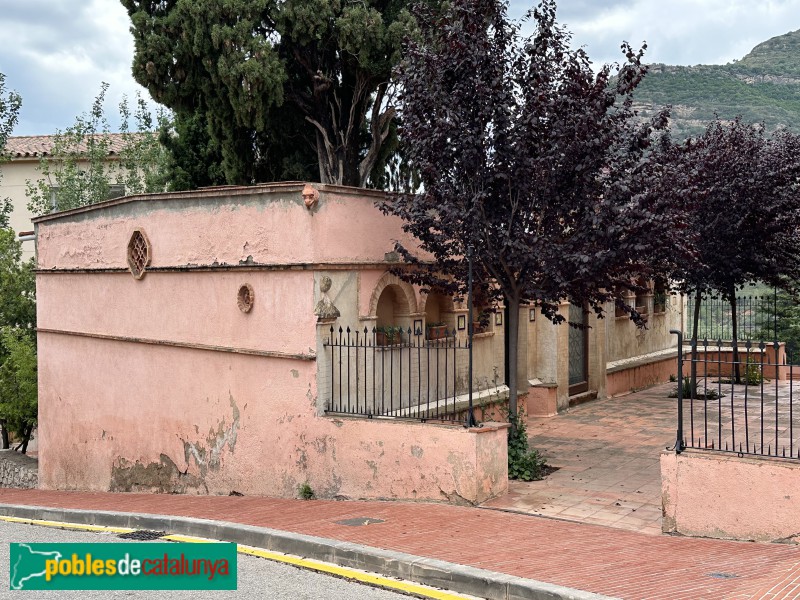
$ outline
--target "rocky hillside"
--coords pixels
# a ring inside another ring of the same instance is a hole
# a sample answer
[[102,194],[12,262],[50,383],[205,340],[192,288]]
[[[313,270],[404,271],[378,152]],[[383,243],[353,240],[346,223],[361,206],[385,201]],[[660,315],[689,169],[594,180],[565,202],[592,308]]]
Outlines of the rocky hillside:
[[800,133],[800,30],[767,40],[758,45],[742,59],[725,65],[672,66],[661,64],[651,65],[649,74],[637,92],[636,99],[637,107],[645,117],[661,106],[669,104],[673,106],[672,129],[676,138],[694,135],[702,131],[716,113],[726,120],[741,115],[746,122],[763,122],[769,130],[785,126]]

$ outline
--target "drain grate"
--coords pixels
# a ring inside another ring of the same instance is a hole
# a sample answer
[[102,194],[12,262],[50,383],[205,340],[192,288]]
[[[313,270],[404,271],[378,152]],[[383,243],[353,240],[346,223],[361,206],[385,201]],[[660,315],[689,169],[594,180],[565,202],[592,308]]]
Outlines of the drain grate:
[[352,518],[334,522],[337,524],[348,526],[362,526],[382,523],[386,521],[381,519],[371,518]]
[[708,576],[717,579],[733,579],[738,577],[738,575],[729,573],[717,572],[712,572],[714,573],[709,573]]
[[128,533],[121,534],[117,537],[124,539],[140,541],[147,541],[156,540],[166,535],[166,531],[138,530]]

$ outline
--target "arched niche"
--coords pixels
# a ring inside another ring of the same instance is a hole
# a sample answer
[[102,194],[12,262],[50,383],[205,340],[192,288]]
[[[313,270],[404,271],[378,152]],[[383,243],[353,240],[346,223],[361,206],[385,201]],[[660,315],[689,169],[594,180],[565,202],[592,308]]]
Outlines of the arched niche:
[[454,328],[454,306],[453,299],[449,296],[436,292],[432,292],[423,295],[420,310],[424,313],[426,324],[443,323],[450,329]]
[[376,319],[377,327],[390,326],[396,326],[411,327],[411,315],[417,313],[417,306],[416,297],[412,285],[387,272],[377,283],[371,297],[368,317]]

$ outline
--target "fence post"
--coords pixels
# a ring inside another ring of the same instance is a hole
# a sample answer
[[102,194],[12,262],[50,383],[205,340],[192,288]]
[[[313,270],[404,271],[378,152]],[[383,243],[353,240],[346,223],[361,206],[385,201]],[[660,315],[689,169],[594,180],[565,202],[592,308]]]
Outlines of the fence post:
[[678,416],[677,437],[675,447],[676,454],[680,454],[684,448],[683,441],[684,437],[683,428],[683,334],[681,331],[672,329],[670,333],[678,336],[678,374],[677,372],[678,386],[677,390],[678,396]]
[[468,321],[467,325],[469,350],[468,348],[468,408],[464,426],[468,428],[477,426],[474,416],[473,401],[473,339],[474,335],[473,318],[473,248],[471,243],[467,247],[468,269]]

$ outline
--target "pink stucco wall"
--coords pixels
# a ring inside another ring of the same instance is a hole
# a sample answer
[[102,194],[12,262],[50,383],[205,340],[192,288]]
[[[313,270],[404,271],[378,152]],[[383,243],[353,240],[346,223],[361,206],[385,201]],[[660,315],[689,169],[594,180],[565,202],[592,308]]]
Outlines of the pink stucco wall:
[[320,497],[428,499],[477,502],[504,492],[506,486],[504,429],[469,431],[462,428],[393,421],[338,419],[316,416],[315,362],[243,355],[45,334],[40,337],[41,378],[45,384],[40,401],[40,480],[42,488],[227,494],[234,490],[245,494],[295,496],[299,485],[307,482]]
[[[314,348],[316,318],[313,313],[313,274],[308,271],[278,271],[260,270],[237,272],[225,271],[152,273],[137,281],[127,272],[103,274],[67,273],[40,276],[37,283],[38,321],[39,328],[220,346],[301,354]],[[250,313],[241,312],[236,303],[238,288],[247,282],[254,288],[255,300]]]
[[627,368],[622,368],[606,373],[606,392],[609,397],[621,395],[668,381],[671,376],[677,376],[677,356],[672,356],[658,360],[653,360],[644,364],[634,364]]
[[[39,430],[40,483],[44,488],[229,494],[296,495],[298,486],[307,482],[320,497],[424,499],[476,503],[504,492],[507,486],[506,431],[500,426],[477,430],[404,421],[329,418],[323,415],[317,365],[322,348],[314,308],[321,272],[341,273],[334,287],[349,314],[359,314],[360,289],[348,296],[350,274],[363,273],[368,281],[376,281],[389,265],[384,255],[403,234],[397,221],[385,218],[373,205],[374,195],[323,187],[319,206],[308,212],[299,196],[302,185],[294,184],[187,194],[162,195],[115,202],[38,220]],[[152,247],[152,263],[140,281],[127,272],[126,247],[134,228],[144,230]],[[240,312],[235,295],[243,282],[252,285],[256,299],[251,313]]]
[[663,531],[693,536],[762,541],[779,541],[797,536],[800,522],[800,464],[786,460],[750,458],[718,453],[687,450],[678,456],[673,452],[663,452],[661,456]]
[[146,234],[153,246],[152,267],[219,264],[236,265],[252,256],[253,263],[275,265],[323,263],[327,265],[384,262],[386,253],[393,251],[393,241],[398,238],[414,248],[413,238],[402,232],[400,219],[383,215],[373,204],[381,195],[363,190],[356,195],[345,188],[321,186],[320,203],[312,210],[305,209],[300,192],[303,184],[282,184],[253,187],[152,195],[110,202],[87,209],[79,209],[52,218],[46,217],[38,222],[37,259],[41,269],[127,268],[125,253],[108,251],[126,247],[134,228],[146,223]]
[[[766,378],[784,380],[789,379],[790,369],[786,362],[786,350],[784,342],[780,342],[777,348],[771,343],[766,343],[763,354],[756,344],[747,352],[746,344],[742,342],[738,349],[738,364],[743,365],[749,362],[758,366]],[[732,372],[733,358],[733,351],[727,341],[720,351],[715,345],[709,345],[706,349],[699,343],[698,348],[697,366],[698,376],[730,376]],[[691,346],[684,345],[683,351],[686,362],[692,358]]]

